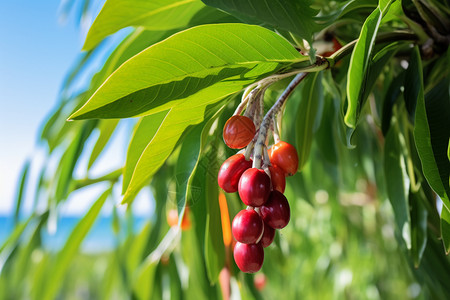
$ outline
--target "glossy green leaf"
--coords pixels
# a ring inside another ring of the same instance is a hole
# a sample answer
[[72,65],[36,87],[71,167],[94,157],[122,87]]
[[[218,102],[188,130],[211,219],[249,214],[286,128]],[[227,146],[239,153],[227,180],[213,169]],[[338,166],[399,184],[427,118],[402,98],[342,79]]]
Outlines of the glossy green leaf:
[[302,83],[302,89],[300,95],[301,99],[291,99],[291,101],[296,100],[300,102],[298,108],[296,116],[296,147],[299,158],[299,166],[298,170],[301,171],[306,163],[307,162],[316,129],[315,124],[320,115],[319,107],[323,105],[322,72],[318,72],[308,75]]
[[237,17],[250,24],[267,24],[272,27],[289,31],[294,33],[307,40],[311,39],[312,33],[318,28],[313,17],[318,13],[311,6],[311,1],[307,0],[294,1],[292,0],[286,0],[264,1],[264,3],[258,0],[227,1],[225,0],[201,0],[206,4],[223,10]]
[[347,79],[347,89],[348,105],[344,120],[347,126],[355,129],[362,103],[361,102],[367,88],[368,81],[367,74],[369,69],[370,61],[375,40],[378,30],[382,18],[389,8],[392,0],[387,2],[384,6],[379,5],[371,14],[364,23],[360,33],[359,38],[355,46],[351,56]]
[[187,102],[192,106],[200,106],[216,102],[224,97],[237,92],[244,87],[297,62],[308,61],[307,57],[301,55],[285,40],[273,32],[258,26],[239,24],[215,24],[195,27],[176,34],[163,41],[148,48],[129,60],[114,72],[95,93],[85,105],[69,118],[74,119],[99,118],[121,118],[146,115],[168,109]]
[[444,203],[444,208],[450,209],[449,192],[449,185],[450,163],[447,156],[448,142],[450,135],[450,118],[447,117],[450,115],[450,97],[448,87],[450,83],[449,78],[445,78],[423,97],[423,86],[420,87],[419,95],[415,117],[414,137],[416,145],[422,165],[423,172],[428,182],[435,192],[440,196]]
[[66,243],[63,248],[58,254],[51,269],[47,273],[45,277],[45,282],[39,299],[48,300],[55,298],[63,282],[61,279],[67,271],[71,264],[72,260],[80,246],[83,240],[86,236],[97,218],[104,203],[111,193],[112,190],[109,188],[99,197],[86,214],[78,223],[69,236]]
[[94,47],[107,36],[123,28],[130,26],[143,26],[150,30],[158,31],[169,30],[184,27],[188,25],[192,17],[202,9],[204,5],[200,0],[155,0],[151,1],[143,0],[107,0],[105,4],[89,30],[83,49],[88,51]]
[[397,131],[395,127],[391,127],[388,132],[385,140],[384,159],[384,171],[388,196],[392,206],[394,213],[397,226],[408,248],[411,249],[411,221],[409,211],[408,199],[409,189],[409,179],[407,174],[405,162],[402,154],[402,150],[405,146],[403,136]]
[[141,118],[136,125],[128,148],[125,166],[124,169],[123,174],[122,193],[126,193],[125,192],[131,180],[133,173],[138,162],[143,152],[147,146],[153,139],[169,111],[163,111],[158,113],[148,116]]
[[446,252],[447,256],[450,252],[450,211],[444,207],[443,207],[441,212],[440,221],[440,225],[441,235],[444,246],[446,250]]
[[404,81],[405,76],[405,72],[401,72],[398,76],[393,79],[390,84],[384,97],[383,103],[382,116],[382,124],[381,129],[385,137],[390,127],[394,104],[396,103],[402,92],[402,84]]
[[99,131],[99,135],[95,144],[91,152],[91,155],[89,159],[88,165],[88,169],[90,169],[104,149],[111,137],[114,132],[119,121],[120,120],[111,119],[113,120],[102,120],[100,121],[98,126],[97,127]]
[[132,240],[130,245],[127,250],[126,261],[126,267],[128,275],[132,275],[138,267],[142,260],[144,256],[144,252],[146,244],[150,234],[151,228],[149,220],[143,227],[140,233],[135,236]]

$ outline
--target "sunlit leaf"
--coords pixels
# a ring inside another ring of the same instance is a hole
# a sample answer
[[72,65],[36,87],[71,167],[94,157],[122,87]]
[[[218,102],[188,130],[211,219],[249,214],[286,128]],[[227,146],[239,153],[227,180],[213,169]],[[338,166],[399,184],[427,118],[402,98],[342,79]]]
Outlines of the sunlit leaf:
[[216,102],[224,97],[237,92],[244,87],[296,62],[306,61],[308,58],[300,54],[285,40],[273,32],[257,26],[238,24],[216,24],[195,27],[174,35],[167,39],[146,49],[126,62],[110,76],[85,105],[69,118],[74,119],[99,118],[123,118],[151,114],[188,102],[193,106],[200,106]]
[[134,170],[143,152],[147,146],[151,141],[157,132],[165,118],[168,113],[167,111],[163,111],[153,115],[147,116],[140,119],[136,126],[134,130],[133,135],[128,148],[126,161],[124,171],[123,173],[124,175],[122,186],[122,193],[126,193],[125,192],[128,186],[132,177]]
[[112,119],[114,120],[104,120],[100,121],[98,126],[97,127],[99,131],[100,131],[99,136],[91,152],[91,155],[89,159],[88,165],[88,169],[90,169],[104,149],[111,137],[114,132],[119,121],[120,120],[116,120]]
[[18,222],[23,199],[24,197],[24,189],[26,185],[28,176],[29,168],[30,170],[31,162],[27,161],[23,167],[21,173],[19,184],[19,187],[15,201],[14,219],[16,224]]

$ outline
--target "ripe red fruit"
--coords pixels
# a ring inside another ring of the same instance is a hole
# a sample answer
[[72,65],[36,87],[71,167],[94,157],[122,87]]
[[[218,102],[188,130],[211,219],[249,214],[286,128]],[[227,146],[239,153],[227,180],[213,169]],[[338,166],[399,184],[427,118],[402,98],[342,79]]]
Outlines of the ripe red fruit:
[[241,153],[242,154],[236,154],[228,158],[222,165],[219,171],[218,176],[218,184],[224,191],[228,193],[232,193],[238,191],[239,180],[244,171],[252,167],[252,160],[250,159],[249,161],[245,160],[245,156]]
[[254,136],[256,131],[255,125],[251,119],[245,116],[235,115],[228,119],[223,129],[223,138],[226,145],[231,148],[235,149],[239,149],[247,146]]
[[246,244],[252,244],[256,243],[261,236],[263,232],[264,223],[259,215],[255,210],[251,209],[247,209],[245,210],[241,210],[234,218],[232,224],[232,233],[234,237],[238,242]]
[[298,155],[296,150],[294,146],[286,142],[280,141],[272,146],[269,150],[269,155],[271,163],[276,165],[284,171],[288,176],[292,176],[297,172],[298,166]]
[[270,194],[269,198],[265,205],[260,208],[260,212],[263,219],[266,224],[275,229],[281,229],[285,227],[289,223],[290,217],[290,209],[289,204],[286,198],[283,194],[278,191],[274,190]]
[[244,244],[237,242],[234,251],[234,258],[236,263],[240,270],[246,273],[254,273],[260,270],[262,266],[264,259],[264,252],[263,248],[260,243],[256,244]]
[[273,166],[269,166],[269,169],[271,177],[271,181],[273,190],[277,190],[282,193],[284,193],[286,184],[285,174],[283,170],[277,166],[275,165],[271,165]]
[[263,222],[264,224],[264,230],[263,235],[260,241],[261,244],[264,248],[267,247],[273,242],[275,234],[275,229],[269,226],[267,223]]
[[262,205],[267,201],[270,191],[270,179],[268,175],[261,169],[254,168],[250,168],[245,171],[242,175],[239,181],[238,189],[239,195],[244,204],[249,206],[258,207]]

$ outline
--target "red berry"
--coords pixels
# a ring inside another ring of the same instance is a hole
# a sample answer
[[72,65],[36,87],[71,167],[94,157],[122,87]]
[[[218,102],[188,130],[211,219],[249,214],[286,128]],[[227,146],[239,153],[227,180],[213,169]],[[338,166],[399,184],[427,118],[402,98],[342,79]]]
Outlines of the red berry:
[[218,176],[218,184],[224,191],[228,193],[232,193],[238,191],[239,180],[244,171],[252,167],[252,160],[246,161],[244,154],[235,154],[227,159],[222,165],[219,171]]
[[286,182],[285,175],[284,171],[276,165],[271,165],[273,166],[269,166],[269,169],[271,177],[271,181],[273,190],[277,190],[282,193],[284,193],[285,189]]
[[283,170],[286,174],[290,176],[294,175],[297,171],[298,167],[298,155],[295,147],[288,143],[281,141],[272,146],[269,150],[269,155],[271,163],[276,165]]
[[238,187],[239,195],[244,204],[251,206],[258,207],[262,205],[267,201],[270,191],[270,179],[268,175],[261,169],[254,168],[250,168],[245,171],[240,178]]
[[269,246],[273,241],[275,236],[275,229],[271,227],[264,222],[264,230],[263,235],[260,241],[261,244],[264,248]]
[[224,141],[228,147],[235,149],[239,149],[247,146],[254,136],[256,131],[255,125],[251,119],[245,116],[235,115],[228,119],[223,129],[223,137]]
[[232,233],[234,237],[238,242],[246,244],[253,244],[257,242],[263,233],[263,229],[264,225],[262,219],[256,211],[252,209],[248,209],[242,210],[234,217],[232,224]]
[[289,223],[290,217],[290,209],[289,204],[286,198],[283,194],[278,191],[274,190],[270,194],[269,198],[266,204],[260,208],[260,212],[263,219],[266,224],[275,229],[281,229],[285,227]]
[[234,258],[236,263],[240,270],[246,273],[254,273],[260,270],[262,266],[264,259],[264,252],[263,248],[260,243],[256,244],[244,244],[237,242],[234,251]]

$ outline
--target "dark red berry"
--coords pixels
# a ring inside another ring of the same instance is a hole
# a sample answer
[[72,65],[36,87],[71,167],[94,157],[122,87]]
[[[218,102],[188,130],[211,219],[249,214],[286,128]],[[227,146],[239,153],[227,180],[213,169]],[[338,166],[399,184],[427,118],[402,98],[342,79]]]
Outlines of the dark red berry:
[[224,191],[228,193],[232,193],[238,191],[238,186],[240,178],[244,171],[252,167],[252,160],[246,161],[244,154],[240,154],[236,154],[228,158],[222,165],[219,171],[218,176],[218,184]]
[[235,149],[239,149],[247,146],[254,136],[256,131],[255,125],[251,119],[245,116],[236,115],[228,119],[223,129],[223,137],[224,141],[228,147]]
[[276,165],[271,165],[273,166],[269,166],[269,169],[271,177],[271,181],[273,190],[277,190],[283,194],[285,190],[286,180],[284,171]]
[[268,175],[261,169],[254,168],[250,168],[245,171],[240,178],[238,187],[239,195],[244,204],[249,206],[258,207],[262,205],[267,201],[270,191],[270,179]]
[[237,242],[234,251],[234,258],[236,263],[240,270],[246,273],[254,273],[260,270],[262,266],[264,259],[264,251],[262,246],[260,243],[256,244],[244,244]]
[[234,237],[238,242],[246,244],[253,244],[257,242],[260,238],[263,232],[264,223],[259,215],[255,210],[251,209],[247,209],[245,210],[241,210],[234,218],[232,224],[232,233]]
[[273,241],[275,236],[275,229],[271,227],[264,222],[264,230],[263,235],[260,241],[261,244],[264,248],[269,246]]
[[289,223],[290,217],[290,209],[289,204],[285,196],[280,192],[275,190],[270,193],[268,201],[260,208],[260,212],[263,219],[266,224],[275,229],[280,229],[285,227]]

